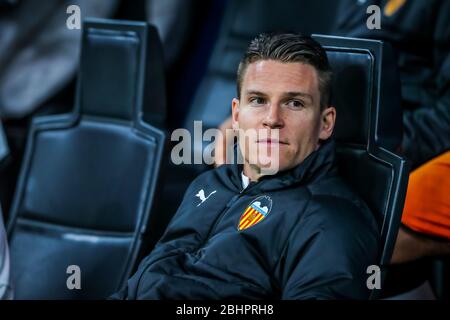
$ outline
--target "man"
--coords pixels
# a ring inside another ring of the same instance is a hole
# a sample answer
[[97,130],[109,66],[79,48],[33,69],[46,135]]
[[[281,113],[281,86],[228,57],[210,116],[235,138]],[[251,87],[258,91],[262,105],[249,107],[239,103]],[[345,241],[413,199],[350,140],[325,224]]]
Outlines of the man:
[[[298,34],[262,34],[252,41],[238,68],[238,98],[232,100],[232,126],[239,130],[238,148],[244,159],[244,164],[227,164],[202,174],[190,185],[178,210],[163,236],[149,256],[145,258],[125,289],[112,297],[123,299],[220,299],[237,298],[328,299],[366,299],[370,293],[366,286],[368,266],[377,263],[379,244],[379,233],[374,217],[367,207],[339,178],[336,167],[334,143],[330,138],[335,124],[336,110],[329,104],[331,71],[326,54],[322,47],[312,39]],[[278,163],[278,172],[274,175],[264,175],[267,163]],[[246,140],[242,133],[257,129],[258,134]]]

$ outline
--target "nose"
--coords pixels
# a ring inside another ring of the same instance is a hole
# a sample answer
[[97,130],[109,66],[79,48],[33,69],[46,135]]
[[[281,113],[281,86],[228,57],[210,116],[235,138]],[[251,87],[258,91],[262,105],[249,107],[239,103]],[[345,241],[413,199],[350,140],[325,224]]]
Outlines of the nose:
[[263,123],[264,127],[273,129],[276,128],[280,129],[280,128],[284,127],[284,123],[281,112],[283,112],[278,104],[271,104],[269,108],[265,118],[264,117]]

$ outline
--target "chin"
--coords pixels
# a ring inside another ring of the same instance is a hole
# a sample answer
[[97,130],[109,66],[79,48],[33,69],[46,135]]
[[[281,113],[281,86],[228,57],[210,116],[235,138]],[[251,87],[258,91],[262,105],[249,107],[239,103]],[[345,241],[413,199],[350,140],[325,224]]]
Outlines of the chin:
[[262,171],[267,171],[263,174],[272,175],[277,173],[280,171],[280,167],[279,158],[270,157],[266,156],[260,156],[262,157],[258,157],[257,165],[261,170]]

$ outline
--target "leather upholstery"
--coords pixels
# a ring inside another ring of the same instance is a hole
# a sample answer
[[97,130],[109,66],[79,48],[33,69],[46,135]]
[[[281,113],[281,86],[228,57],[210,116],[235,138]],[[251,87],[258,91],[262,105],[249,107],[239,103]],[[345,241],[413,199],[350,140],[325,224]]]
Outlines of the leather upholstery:
[[383,246],[380,258],[381,266],[389,263],[397,235],[404,203],[408,178],[408,168],[405,160],[394,152],[401,142],[402,132],[402,115],[400,103],[400,88],[399,75],[395,66],[395,56],[388,45],[380,41],[313,35],[315,39],[324,46],[334,73],[332,89],[332,103],[337,109],[336,127],[333,135],[337,142],[339,170],[342,176],[365,201],[374,213],[379,222]]
[[[132,272],[147,242],[149,221],[154,213],[154,201],[158,196],[156,187],[162,158],[165,135],[162,131],[146,123],[143,119],[157,122],[164,117],[164,83],[159,40],[155,29],[143,23],[90,20],[83,24],[82,48],[76,101],[74,113],[33,119],[19,181],[10,215],[11,219],[8,228],[11,250],[11,260],[15,299],[82,299],[105,298],[120,288]],[[69,275],[66,271],[69,265],[78,265],[81,271],[81,290],[69,290],[65,284]]]
[[336,124],[334,135],[337,140],[347,143],[362,144],[374,143],[378,146],[395,152],[401,143],[402,135],[402,111],[400,103],[400,80],[394,53],[389,45],[380,41],[327,36],[313,35],[313,37],[325,47],[334,75],[332,87],[332,102],[338,110],[339,120]]

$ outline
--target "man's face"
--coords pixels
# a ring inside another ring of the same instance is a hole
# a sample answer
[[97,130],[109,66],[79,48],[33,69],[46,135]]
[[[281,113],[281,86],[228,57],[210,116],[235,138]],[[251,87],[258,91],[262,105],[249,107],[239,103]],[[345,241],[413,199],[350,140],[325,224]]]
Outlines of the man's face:
[[277,164],[279,171],[291,169],[300,163],[311,153],[318,148],[319,139],[327,139],[331,134],[334,126],[335,112],[334,108],[328,108],[321,112],[320,105],[319,81],[317,72],[313,66],[301,63],[287,63],[271,60],[261,60],[248,65],[243,77],[240,100],[232,99],[233,128],[246,130],[255,129],[266,133],[256,135],[245,143],[240,133],[239,145],[244,157],[245,164],[252,164],[257,167],[267,166],[267,161]]

